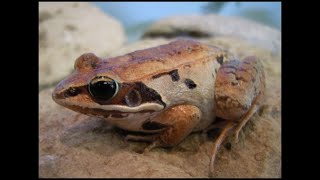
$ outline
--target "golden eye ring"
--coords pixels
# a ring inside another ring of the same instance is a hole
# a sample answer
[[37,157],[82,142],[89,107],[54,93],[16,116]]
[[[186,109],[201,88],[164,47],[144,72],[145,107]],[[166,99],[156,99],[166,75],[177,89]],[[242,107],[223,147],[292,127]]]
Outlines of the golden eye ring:
[[119,89],[119,84],[114,80],[108,77],[104,76],[98,76],[93,79],[90,82],[88,86],[88,88],[90,95],[94,98],[98,100],[106,101],[111,99],[118,93]]

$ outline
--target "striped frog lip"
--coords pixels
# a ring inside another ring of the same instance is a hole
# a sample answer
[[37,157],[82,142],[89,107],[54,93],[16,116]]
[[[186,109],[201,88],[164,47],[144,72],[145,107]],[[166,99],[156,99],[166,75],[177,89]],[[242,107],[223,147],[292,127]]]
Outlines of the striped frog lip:
[[[159,111],[163,109],[165,107],[160,107],[161,105],[154,103],[152,103],[156,109],[154,108],[147,108],[143,107],[148,105],[144,104],[139,107],[130,107],[115,105],[105,105],[103,109],[102,106],[94,107],[88,108],[90,107],[82,107],[84,106],[65,104],[64,106],[74,111],[89,115],[96,116],[101,116],[105,118],[113,117],[116,118],[122,118],[132,114],[151,113]],[[151,103],[147,103],[150,104],[152,104]]]

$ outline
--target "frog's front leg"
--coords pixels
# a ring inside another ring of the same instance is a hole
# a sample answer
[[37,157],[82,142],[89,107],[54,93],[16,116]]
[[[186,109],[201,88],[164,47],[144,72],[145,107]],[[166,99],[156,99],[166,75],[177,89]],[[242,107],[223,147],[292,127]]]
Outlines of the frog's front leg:
[[145,140],[153,140],[152,144],[149,145],[145,150],[145,152],[157,147],[170,147],[178,144],[188,135],[189,135],[200,120],[201,116],[201,110],[195,106],[189,105],[178,105],[168,109],[151,120],[146,122],[144,127],[147,130],[154,130],[156,127],[152,125],[158,125],[159,129],[163,129],[157,136],[153,135],[145,135],[148,137],[131,137],[130,139],[140,140],[144,141]]
[[221,66],[217,74],[217,78],[215,84],[215,104],[216,102],[215,110],[216,116],[226,120],[226,125],[222,128],[222,132],[217,139],[214,145],[210,167],[210,177],[213,173],[213,164],[219,147],[229,132],[233,131],[235,134],[236,141],[238,141],[238,135],[240,131],[245,124],[252,116],[260,106],[263,100],[265,89],[265,77],[262,64],[255,56],[249,56],[242,61],[234,60],[228,61]]

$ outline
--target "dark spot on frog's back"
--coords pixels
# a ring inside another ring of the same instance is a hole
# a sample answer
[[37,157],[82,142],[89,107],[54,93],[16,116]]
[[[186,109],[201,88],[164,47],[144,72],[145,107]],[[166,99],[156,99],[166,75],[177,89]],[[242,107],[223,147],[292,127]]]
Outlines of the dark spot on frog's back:
[[193,89],[197,87],[197,86],[193,80],[189,79],[185,79],[185,81],[184,82],[189,89]]
[[173,82],[174,81],[179,81],[180,79],[180,77],[177,69],[167,72],[165,72],[152,76],[153,80],[154,79],[158,78],[164,75],[170,75]]
[[179,77],[178,70],[176,69],[172,71],[171,70],[170,75],[172,79],[172,81],[179,81],[180,79],[180,75]]
[[156,122],[148,121],[144,123],[143,122],[142,128],[145,130],[156,130],[166,128],[167,126],[163,124]]

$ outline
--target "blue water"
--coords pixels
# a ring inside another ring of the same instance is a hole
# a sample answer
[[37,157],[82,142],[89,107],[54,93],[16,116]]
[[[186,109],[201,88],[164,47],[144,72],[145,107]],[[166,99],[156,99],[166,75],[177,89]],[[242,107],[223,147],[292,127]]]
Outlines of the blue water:
[[176,15],[199,14],[214,13],[226,16],[239,16],[250,19],[255,21],[281,30],[281,2],[229,2],[221,4],[217,3],[211,3],[211,9],[205,8],[208,6],[208,2],[92,2],[103,10],[103,11],[119,20],[123,25],[126,30],[130,42],[136,40],[142,33],[146,25],[163,18],[170,16]]

